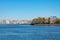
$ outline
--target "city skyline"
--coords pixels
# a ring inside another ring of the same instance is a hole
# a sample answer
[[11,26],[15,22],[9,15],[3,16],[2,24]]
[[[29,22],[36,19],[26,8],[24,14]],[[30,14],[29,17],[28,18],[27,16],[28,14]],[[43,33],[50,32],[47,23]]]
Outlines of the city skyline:
[[60,17],[60,0],[0,0],[0,19],[15,19],[24,20],[28,20],[39,17],[46,17],[55,16]]

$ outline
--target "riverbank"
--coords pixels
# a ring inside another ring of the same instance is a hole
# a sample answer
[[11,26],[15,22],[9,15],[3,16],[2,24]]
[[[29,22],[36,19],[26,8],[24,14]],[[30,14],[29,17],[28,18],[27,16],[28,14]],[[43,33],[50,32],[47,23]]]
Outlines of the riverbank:
[[35,24],[33,25],[42,26],[60,26],[60,24]]

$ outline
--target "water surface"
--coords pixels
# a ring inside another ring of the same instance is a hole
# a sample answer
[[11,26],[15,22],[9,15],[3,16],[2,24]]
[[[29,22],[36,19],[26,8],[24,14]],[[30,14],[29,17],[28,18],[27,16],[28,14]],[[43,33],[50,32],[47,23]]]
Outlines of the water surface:
[[0,23],[0,40],[60,40],[60,26],[39,26],[27,25],[17,25],[19,24],[14,25],[10,24],[11,25],[4,25],[6,24],[2,25]]

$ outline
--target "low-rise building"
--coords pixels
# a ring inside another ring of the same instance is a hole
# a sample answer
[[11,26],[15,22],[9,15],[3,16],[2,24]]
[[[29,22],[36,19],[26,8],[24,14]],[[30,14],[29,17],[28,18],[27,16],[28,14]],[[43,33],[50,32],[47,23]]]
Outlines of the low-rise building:
[[50,24],[55,24],[56,20],[56,17],[55,16],[51,16],[50,19]]
[[45,18],[45,23],[48,23],[49,22],[49,18]]

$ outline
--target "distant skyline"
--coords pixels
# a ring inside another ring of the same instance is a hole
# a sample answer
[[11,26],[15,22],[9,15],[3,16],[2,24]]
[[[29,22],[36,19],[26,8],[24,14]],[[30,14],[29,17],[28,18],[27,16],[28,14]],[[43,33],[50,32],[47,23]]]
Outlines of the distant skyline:
[[55,16],[60,17],[60,0],[0,0],[0,19],[9,19],[7,20],[12,19],[16,20],[14,19],[25,20],[23,19],[28,20],[39,17],[44,17]]

